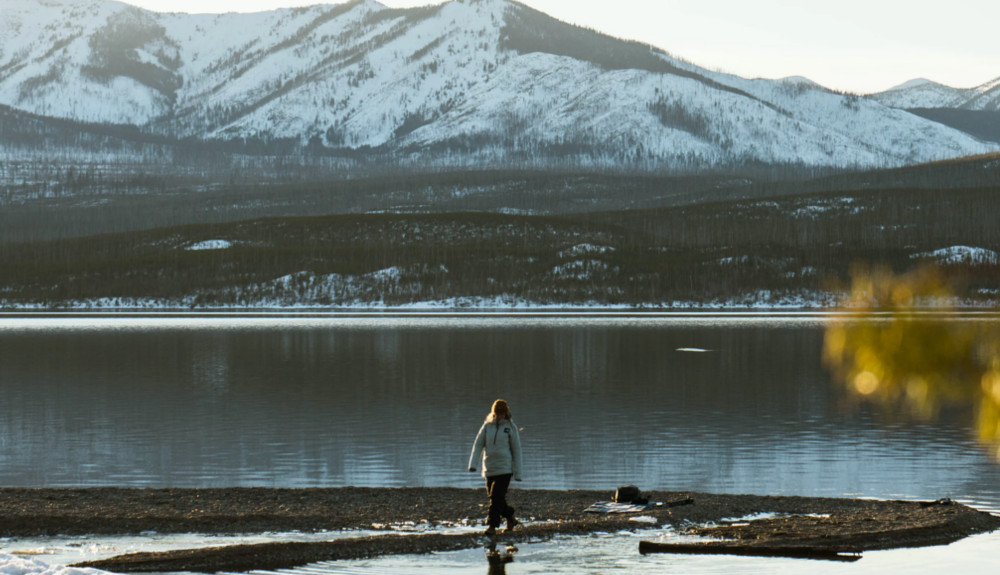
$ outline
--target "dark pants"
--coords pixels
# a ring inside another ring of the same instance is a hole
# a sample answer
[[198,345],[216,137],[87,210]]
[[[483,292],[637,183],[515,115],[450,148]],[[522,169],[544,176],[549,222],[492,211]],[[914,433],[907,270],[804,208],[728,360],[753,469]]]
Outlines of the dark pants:
[[488,525],[492,527],[498,527],[501,523],[502,518],[506,518],[509,524],[514,515],[514,508],[507,505],[506,498],[506,494],[513,474],[504,474],[502,475],[492,476],[486,477],[486,482],[487,494],[490,500],[488,520]]

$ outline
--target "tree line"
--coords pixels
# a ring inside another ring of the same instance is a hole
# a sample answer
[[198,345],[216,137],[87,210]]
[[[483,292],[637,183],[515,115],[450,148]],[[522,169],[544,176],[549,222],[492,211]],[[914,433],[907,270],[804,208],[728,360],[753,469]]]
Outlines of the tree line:
[[[903,271],[927,261],[933,251],[954,246],[967,246],[1000,254],[1000,234],[991,221],[1000,201],[998,189],[922,190],[792,196],[762,200],[741,200],[671,208],[546,216],[464,212],[396,214],[392,213],[270,218],[185,226],[0,246],[0,295],[7,304],[53,304],[104,298],[147,298],[200,305],[348,305],[360,302],[398,304],[454,298],[494,298],[566,305],[603,304],[628,305],[739,302],[759,304],[829,293],[847,282],[852,265],[862,261]],[[946,264],[948,273],[964,282],[967,297],[988,301],[1000,294],[1000,264],[995,260]],[[207,240],[225,240],[225,248],[190,250]]]

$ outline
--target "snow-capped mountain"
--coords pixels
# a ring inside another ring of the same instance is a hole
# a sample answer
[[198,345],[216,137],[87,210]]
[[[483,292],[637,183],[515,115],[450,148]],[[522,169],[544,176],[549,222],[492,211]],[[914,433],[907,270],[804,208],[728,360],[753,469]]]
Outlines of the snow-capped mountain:
[[146,133],[175,139],[293,141],[303,150],[377,155],[394,162],[442,166],[505,166],[542,167],[567,164],[657,170],[772,164],[855,167],[895,166],[1000,150],[955,129],[870,99],[835,93],[804,79],[751,80],[704,70],[655,48],[567,25],[511,0],[455,0],[428,8],[391,9],[371,0],[249,14],[198,15],[153,13],[110,0],[4,0],[0,31],[0,104],[35,115],[95,123],[132,124]]
[[870,95],[871,98],[887,106],[906,109],[921,108],[949,108],[978,111],[1000,111],[1000,77],[976,87],[964,89],[955,88],[925,79],[915,79],[880,93]]

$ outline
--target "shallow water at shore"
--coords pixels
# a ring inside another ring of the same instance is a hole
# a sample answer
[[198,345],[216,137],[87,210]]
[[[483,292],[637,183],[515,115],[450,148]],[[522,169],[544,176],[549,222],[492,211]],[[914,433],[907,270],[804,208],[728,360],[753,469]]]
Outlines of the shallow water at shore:
[[455,575],[491,573],[522,574],[578,574],[633,573],[638,575],[672,573],[698,575],[716,575],[738,573],[747,575],[816,574],[884,575],[890,573],[938,575],[959,569],[968,574],[991,573],[996,567],[996,551],[1000,538],[990,535],[977,536],[947,546],[919,549],[867,552],[860,561],[848,564],[815,560],[684,555],[639,555],[638,548],[639,539],[650,539],[649,534],[611,534],[577,537],[521,546],[503,571],[491,571],[484,548],[425,556],[393,557],[372,560],[343,562],[313,566],[300,572],[311,575],[345,575],[357,573],[388,575],[422,574],[431,575]]
[[[882,575],[886,573],[939,574],[960,570],[971,575],[992,572],[996,564],[996,551],[1000,538],[997,534],[976,535],[950,545],[917,549],[866,552],[861,560],[851,564],[795,559],[653,554],[640,556],[638,549],[639,540],[661,540],[663,536],[648,531],[635,533],[599,534],[559,538],[546,542],[519,544],[513,553],[502,543],[496,551],[512,560],[501,570],[490,565],[486,548],[422,555],[320,563],[301,568],[281,571],[284,575],[341,575],[358,574],[403,575],[411,574],[448,575],[493,573],[522,574],[633,573],[637,574],[674,573],[714,575],[737,572],[744,574],[823,574]],[[143,536],[111,538],[49,538],[0,540],[0,552],[23,551],[38,553],[31,556],[53,565],[60,565],[127,552],[162,550],[216,545],[278,541],[326,540],[339,536],[356,536],[363,532],[348,531],[305,535],[301,533],[268,534],[242,537],[216,537],[200,535]]]

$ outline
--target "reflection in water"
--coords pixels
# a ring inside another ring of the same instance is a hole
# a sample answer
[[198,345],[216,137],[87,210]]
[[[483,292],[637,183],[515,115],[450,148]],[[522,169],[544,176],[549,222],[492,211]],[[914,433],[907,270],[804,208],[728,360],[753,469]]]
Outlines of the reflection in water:
[[517,551],[517,547],[512,545],[505,545],[503,550],[498,549],[498,544],[494,541],[489,543],[486,548],[486,556],[489,567],[488,570],[488,575],[504,575],[506,572],[506,565],[514,561],[514,556]]
[[517,406],[526,459],[524,489],[613,489],[631,483],[644,488],[785,494],[975,498],[1000,506],[1000,468],[984,458],[975,441],[946,409],[937,421],[900,426],[873,417],[870,409],[840,411],[840,395],[821,363],[825,319],[755,318],[551,318],[333,318],[255,322],[241,318],[201,319],[165,326],[155,319],[80,330],[0,323],[0,484],[8,486],[114,485],[148,487],[309,486],[453,486],[481,488],[479,477],[467,473],[468,430],[482,424],[481,407],[501,395]]
[[222,396],[227,393],[229,382],[229,361],[226,348],[221,342],[217,340],[208,345],[194,349],[192,355],[192,385],[208,396]]
[[844,307],[865,317],[877,312],[884,316],[882,321],[852,320],[831,323],[825,336],[824,359],[834,370],[855,400],[876,403],[892,411],[901,406],[920,420],[935,420],[944,409],[955,407],[975,412],[979,440],[995,448],[1000,460],[1000,330],[995,322],[963,321],[917,314],[913,308],[932,306],[938,311],[950,311],[953,291],[939,270],[928,267],[898,276],[885,269],[854,269],[851,297]]

